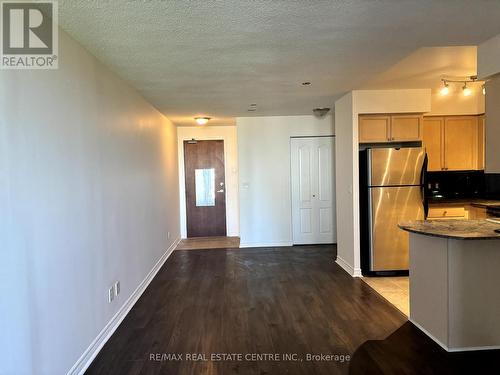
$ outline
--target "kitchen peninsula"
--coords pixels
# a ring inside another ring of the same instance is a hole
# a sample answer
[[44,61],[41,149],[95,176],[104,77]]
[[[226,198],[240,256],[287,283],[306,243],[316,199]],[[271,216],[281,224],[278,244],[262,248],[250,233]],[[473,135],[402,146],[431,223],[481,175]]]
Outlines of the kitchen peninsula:
[[400,228],[410,233],[410,320],[447,351],[494,349],[500,349],[500,297],[498,293],[500,282],[500,234],[494,231],[500,228],[500,223],[486,220],[447,220],[445,221],[416,221],[398,224]]

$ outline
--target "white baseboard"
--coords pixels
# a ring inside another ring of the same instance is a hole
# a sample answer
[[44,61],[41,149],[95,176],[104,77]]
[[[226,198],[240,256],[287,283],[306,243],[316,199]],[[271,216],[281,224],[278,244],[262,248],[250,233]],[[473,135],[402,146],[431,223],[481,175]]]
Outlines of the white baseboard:
[[140,297],[168,258],[180,242],[180,238],[177,238],[156,263],[148,274],[127,300],[120,308],[117,312],[101,331],[82,355],[68,372],[67,375],[80,375],[84,373],[102,348],[117,328]]
[[264,247],[288,247],[293,246],[293,242],[284,241],[282,242],[265,242],[245,243],[240,243],[240,248]]
[[362,272],[360,268],[355,268],[354,271],[353,275],[351,276],[356,277],[363,277]]
[[354,268],[347,262],[343,259],[341,257],[337,256],[337,258],[335,262],[345,271],[351,276],[354,277],[362,277],[361,269],[359,268]]
[[498,346],[486,346],[470,347],[450,348],[447,350],[450,352],[454,352],[473,351],[477,351],[492,350],[496,350],[500,349],[500,345],[496,345]]
[[448,352],[454,352],[471,351],[492,350],[496,350],[500,349],[500,345],[490,346],[465,347],[455,347],[451,348],[446,345],[439,340],[419,324],[410,318],[410,322],[413,324],[440,346]]

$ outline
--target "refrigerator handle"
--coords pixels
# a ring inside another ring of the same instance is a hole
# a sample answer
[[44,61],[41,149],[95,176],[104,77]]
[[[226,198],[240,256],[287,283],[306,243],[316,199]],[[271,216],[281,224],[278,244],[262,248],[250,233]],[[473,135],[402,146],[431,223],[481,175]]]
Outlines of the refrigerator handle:
[[420,177],[421,191],[422,200],[424,211],[424,217],[425,221],[427,219],[429,207],[428,206],[428,200],[426,192],[427,173],[428,157],[426,152],[425,154],[424,161],[423,161],[421,173]]

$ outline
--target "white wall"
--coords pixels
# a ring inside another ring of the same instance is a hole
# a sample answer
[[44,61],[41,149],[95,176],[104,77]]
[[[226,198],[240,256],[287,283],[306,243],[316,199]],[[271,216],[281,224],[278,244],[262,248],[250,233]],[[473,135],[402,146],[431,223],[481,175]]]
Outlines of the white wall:
[[463,84],[456,84],[450,83],[450,93],[444,96],[440,94],[439,89],[433,91],[431,97],[431,111],[425,114],[430,116],[453,115],[476,115],[485,113],[485,97],[482,93],[482,84],[469,84],[468,86],[473,90],[473,94],[469,96],[463,96],[462,89]]
[[499,105],[500,101],[500,34],[481,44],[478,48],[478,73],[480,77],[489,79],[486,84],[486,103],[485,107],[486,119],[486,145],[485,149],[486,159],[485,167],[487,173],[500,173],[500,151],[499,147],[500,133],[500,109]]
[[[173,243],[179,235],[179,203],[176,129],[167,119],[75,42],[61,30],[59,69],[54,71],[0,71],[0,169],[1,271],[0,374],[64,374],[71,368]],[[110,305],[107,301],[107,290],[115,280],[121,280],[121,294]],[[171,238],[167,241],[167,231],[171,231]]]
[[361,276],[360,261],[359,179],[358,115],[363,114],[390,113],[425,113],[431,110],[431,89],[408,89],[406,90],[354,90],[335,102],[336,146],[336,180],[337,202],[337,252],[338,256],[337,263],[353,276]]
[[259,246],[288,246],[292,244],[291,204],[290,169],[290,136],[305,136],[330,135],[334,134],[333,118],[329,115],[321,119],[312,116],[305,116],[241,117],[237,119],[240,199],[240,234],[242,247]]
[[357,90],[353,91],[353,109],[356,114],[397,113],[425,113],[431,111],[431,89],[400,89],[398,90]]
[[238,164],[237,135],[236,126],[202,126],[198,127],[177,127],[178,144],[179,176],[181,234],[182,238],[187,238],[185,182],[184,155],[183,142],[190,139],[203,140],[224,140],[225,167],[225,174],[226,186],[225,190],[226,198],[226,223],[228,236],[239,236],[239,202],[238,179]]
[[359,247],[359,235],[354,229],[360,225],[355,222],[359,220],[359,216],[354,210],[360,205],[355,203],[358,198],[353,189],[356,183],[354,180],[355,172],[353,165],[357,164],[358,156],[358,134],[353,125],[355,121],[353,110],[353,95],[352,92],[344,96],[335,103],[336,157],[335,155],[336,170],[337,244],[337,263],[343,267],[349,274],[360,276],[360,270],[359,261],[355,261],[355,254],[359,254],[359,249],[357,252],[353,250]]
[[488,78],[500,73],[500,34],[482,43],[478,47],[478,78],[483,79]]
[[487,173],[500,173],[500,104],[500,75],[497,75],[490,80],[486,85],[486,131],[485,160],[485,169]]

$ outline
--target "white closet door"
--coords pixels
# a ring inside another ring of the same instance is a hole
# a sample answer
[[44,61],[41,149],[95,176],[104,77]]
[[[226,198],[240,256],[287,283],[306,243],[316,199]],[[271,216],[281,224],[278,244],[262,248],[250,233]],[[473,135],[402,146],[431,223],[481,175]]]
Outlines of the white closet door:
[[335,197],[334,166],[334,137],[312,137],[310,138],[291,138],[291,172],[293,240],[294,244],[311,244],[336,243]]

